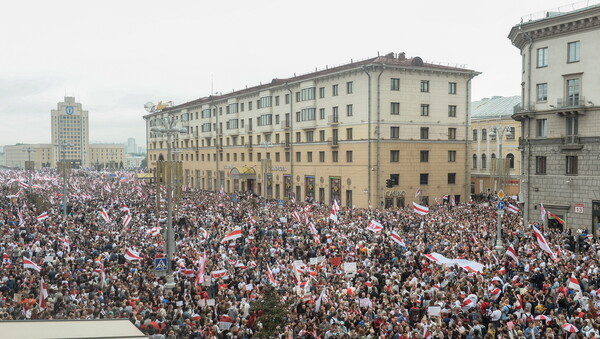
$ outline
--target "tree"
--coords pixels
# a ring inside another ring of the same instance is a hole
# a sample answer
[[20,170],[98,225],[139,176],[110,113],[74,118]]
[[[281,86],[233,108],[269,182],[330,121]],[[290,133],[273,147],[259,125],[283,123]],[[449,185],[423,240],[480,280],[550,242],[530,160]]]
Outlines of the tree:
[[253,337],[260,338],[275,338],[285,330],[285,325],[287,322],[287,314],[289,314],[290,307],[289,303],[283,302],[280,295],[274,287],[270,285],[268,285],[262,288],[262,298],[254,302],[252,305],[253,310],[261,315],[258,320],[263,326],[257,331]]

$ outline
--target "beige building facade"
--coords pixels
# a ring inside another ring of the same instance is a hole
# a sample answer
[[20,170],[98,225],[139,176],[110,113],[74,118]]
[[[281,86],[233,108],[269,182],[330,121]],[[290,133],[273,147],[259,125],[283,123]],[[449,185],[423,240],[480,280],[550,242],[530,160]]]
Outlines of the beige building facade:
[[520,123],[511,119],[514,112],[520,110],[521,97],[517,96],[505,97],[498,96],[473,102],[471,108],[472,117],[471,122],[471,138],[472,142],[471,161],[471,193],[476,195],[485,196],[490,195],[494,197],[499,190],[510,196],[518,196],[520,192],[521,174],[521,156],[519,146],[519,139],[521,135],[521,128]]
[[[524,209],[525,220],[540,221],[540,204],[544,205],[545,209],[563,219],[568,227],[574,229],[586,229],[597,235],[600,226],[600,137],[600,69],[597,64],[600,59],[600,5],[562,11],[547,11],[543,17],[522,22],[512,28],[508,37],[519,50],[522,61],[522,110],[514,114],[513,118],[521,123],[523,134],[521,142]],[[563,227],[554,221],[549,226]]]
[[119,169],[125,167],[124,161],[126,153],[126,147],[122,144],[89,144],[90,166],[98,170],[103,169]]
[[[404,54],[391,54],[287,79],[275,79],[270,83],[223,95],[206,97],[176,106],[154,111],[144,117],[147,127],[149,167],[154,169],[157,161],[167,159],[168,136],[155,130],[164,127],[165,120],[174,119],[189,133],[174,133],[171,146],[174,158],[183,162],[184,184],[205,190],[233,192],[251,191],[265,197],[280,200],[294,198],[299,200],[310,199],[331,203],[336,200],[343,206],[382,206],[386,207],[403,206],[415,201],[427,204],[444,195],[454,195],[459,202],[469,195],[469,126],[470,80],[479,73],[468,69],[427,64],[418,57],[406,58]],[[416,189],[421,189],[421,195],[415,199]]]
[[51,144],[20,144],[18,145],[10,145],[4,146],[6,157],[6,161],[5,165],[12,168],[25,168],[26,161],[32,160],[35,169],[40,169],[44,167],[50,167],[54,162],[54,150]]

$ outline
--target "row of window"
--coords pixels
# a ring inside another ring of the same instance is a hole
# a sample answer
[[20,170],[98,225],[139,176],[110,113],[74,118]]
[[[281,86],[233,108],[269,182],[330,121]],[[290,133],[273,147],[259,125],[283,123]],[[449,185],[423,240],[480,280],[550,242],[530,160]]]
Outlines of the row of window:
[[[579,118],[576,116],[572,116],[570,117],[566,117],[566,132],[565,130],[567,136],[578,136],[578,122]],[[548,137],[548,124],[547,119],[536,119],[536,137]]]
[[[571,63],[580,61],[580,41],[567,42],[567,58],[566,62]],[[547,67],[549,64],[549,48],[547,47],[537,48],[537,68]]]
[[[564,165],[566,175],[578,175],[578,156],[565,156],[565,160]],[[547,156],[536,156],[536,174],[547,174]]]
[[[511,133],[504,133],[506,140],[511,140],[515,139],[515,135],[516,135],[515,131],[515,127],[509,127],[509,132]],[[481,128],[481,141],[486,141],[488,136],[487,129],[483,128],[482,130]],[[472,140],[474,141],[478,141],[478,137],[479,131],[478,129],[473,129],[472,132]],[[490,136],[490,140],[496,140],[497,136],[493,135],[494,136]]]
[[[513,154],[509,152],[506,156],[506,158],[509,163],[509,168],[514,170],[515,166],[515,159]],[[484,152],[481,157],[481,169],[486,169],[487,167],[487,156]],[[472,168],[477,170],[478,166],[478,158],[477,154],[473,154],[472,159]],[[492,159],[496,159],[496,156],[493,152],[491,156]]]
[[[564,101],[561,97],[558,101],[559,106],[571,107],[572,106],[578,106],[583,104],[581,95],[580,94],[580,78],[570,78],[565,81],[566,88]],[[544,102],[548,101],[548,83],[540,83],[536,85],[536,102]]]

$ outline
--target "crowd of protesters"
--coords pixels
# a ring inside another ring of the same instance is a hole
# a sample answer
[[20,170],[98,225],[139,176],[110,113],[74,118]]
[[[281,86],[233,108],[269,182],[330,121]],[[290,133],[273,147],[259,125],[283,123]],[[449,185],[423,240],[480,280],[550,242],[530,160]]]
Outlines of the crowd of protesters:
[[[71,175],[66,223],[60,211],[62,180],[51,170],[36,172],[30,181],[26,172],[8,171],[0,173],[0,248],[3,254],[0,287],[0,320],[57,319],[127,319],[152,338],[250,338],[262,328],[266,314],[253,308],[267,286],[275,286],[287,313],[273,337],[288,338],[592,338],[600,336],[600,277],[598,265],[600,250],[594,238],[585,238],[588,246],[575,252],[565,245],[570,232],[544,227],[540,219],[526,223],[518,213],[507,212],[502,219],[504,250],[496,251],[496,204],[487,200],[455,205],[443,203],[430,206],[428,214],[420,215],[411,208],[382,210],[342,207],[333,213],[330,203],[267,200],[252,194],[232,194],[185,189],[174,205],[174,288],[165,290],[165,277],[156,275],[154,261],[164,255],[164,234],[166,226],[165,191],[126,172],[108,173],[76,171]],[[438,254],[450,259],[462,259],[482,264],[482,270],[432,261]],[[542,233],[549,249],[541,249],[533,227]],[[227,242],[222,239],[241,228],[241,236]],[[504,254],[509,245],[516,252],[511,256]],[[38,197],[36,206],[29,192]],[[370,224],[380,225],[382,229],[369,228]]]

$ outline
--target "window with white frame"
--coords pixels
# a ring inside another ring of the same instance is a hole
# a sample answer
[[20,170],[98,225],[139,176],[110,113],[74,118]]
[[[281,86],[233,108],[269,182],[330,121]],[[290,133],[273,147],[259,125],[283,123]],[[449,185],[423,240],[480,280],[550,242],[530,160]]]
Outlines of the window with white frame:
[[548,47],[543,47],[545,48],[541,48],[537,49],[537,66],[538,68],[543,67],[547,67],[548,65]]

